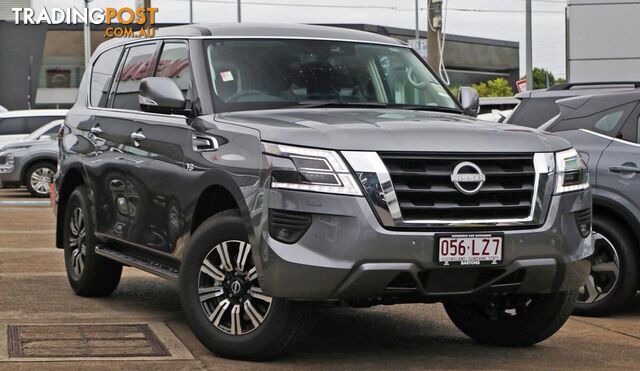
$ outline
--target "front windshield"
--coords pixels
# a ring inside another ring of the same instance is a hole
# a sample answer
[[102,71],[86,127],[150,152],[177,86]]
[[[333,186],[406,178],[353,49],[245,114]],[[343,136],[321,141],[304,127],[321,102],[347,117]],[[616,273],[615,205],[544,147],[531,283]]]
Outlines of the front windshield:
[[418,57],[407,48],[364,43],[318,40],[278,39],[269,40],[210,40],[207,46],[207,55],[214,94],[214,104],[217,112],[293,107],[316,106],[323,102],[333,105],[404,107],[415,109],[437,109],[457,111],[458,107],[453,99]]

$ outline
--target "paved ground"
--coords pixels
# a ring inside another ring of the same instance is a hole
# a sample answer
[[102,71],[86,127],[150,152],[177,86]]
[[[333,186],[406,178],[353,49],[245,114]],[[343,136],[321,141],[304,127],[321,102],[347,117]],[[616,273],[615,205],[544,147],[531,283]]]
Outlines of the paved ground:
[[1,202],[6,201],[31,200],[23,190],[0,190],[0,326],[30,324],[149,323],[168,329],[165,340],[177,354],[183,345],[191,352],[166,360],[127,361],[19,362],[6,359],[6,330],[0,332],[0,369],[128,369],[286,369],[295,368],[334,369],[374,368],[383,369],[427,368],[486,369],[543,368],[640,369],[640,297],[628,312],[606,319],[573,317],[557,335],[537,346],[525,349],[507,349],[478,345],[461,334],[449,321],[440,305],[407,305],[356,310],[344,309],[319,311],[315,329],[298,347],[292,355],[274,362],[258,364],[225,360],[212,355],[201,346],[190,332],[180,312],[176,287],[167,281],[128,268],[118,289],[111,298],[97,299],[79,298],[73,294],[66,281],[62,252],[54,248],[54,219],[49,207]]

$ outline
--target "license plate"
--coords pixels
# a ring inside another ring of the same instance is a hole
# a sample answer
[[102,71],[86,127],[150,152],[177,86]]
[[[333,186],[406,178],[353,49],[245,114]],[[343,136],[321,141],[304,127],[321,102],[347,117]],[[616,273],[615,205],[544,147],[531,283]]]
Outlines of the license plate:
[[503,234],[456,234],[454,235],[442,235],[436,236],[437,256],[437,263],[443,265],[469,265],[492,264],[497,264],[502,261],[503,255]]

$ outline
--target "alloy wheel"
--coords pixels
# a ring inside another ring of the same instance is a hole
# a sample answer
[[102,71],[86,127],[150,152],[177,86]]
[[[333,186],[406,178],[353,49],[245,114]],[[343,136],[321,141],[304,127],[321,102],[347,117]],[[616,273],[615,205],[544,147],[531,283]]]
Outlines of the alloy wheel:
[[45,195],[49,193],[49,184],[51,183],[54,176],[54,171],[45,167],[40,168],[32,172],[29,181],[31,186],[33,190],[42,195]]
[[606,298],[612,291],[615,287],[618,281],[620,273],[620,263],[618,254],[612,242],[600,233],[594,233],[594,253],[591,258],[592,265],[591,272],[584,286],[579,289],[578,303],[590,304],[598,302]]
[[257,272],[251,257],[251,245],[243,241],[235,240],[229,240],[216,245],[208,254],[201,265],[198,284],[198,294],[202,308],[209,321],[218,329],[228,334],[235,335],[244,335],[258,328],[264,321],[271,307],[272,298],[264,293],[260,287],[257,278]]
[[73,211],[70,221],[70,246],[72,250],[71,257],[71,262],[74,273],[77,277],[81,276],[85,266],[86,250],[86,230],[83,211],[81,207],[76,207]]

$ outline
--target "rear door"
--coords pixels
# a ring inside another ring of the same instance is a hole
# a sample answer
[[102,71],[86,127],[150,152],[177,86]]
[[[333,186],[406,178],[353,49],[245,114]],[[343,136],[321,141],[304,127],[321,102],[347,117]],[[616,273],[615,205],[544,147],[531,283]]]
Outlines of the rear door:
[[150,73],[152,60],[157,49],[158,42],[134,43],[123,49],[117,69],[112,62],[111,66],[106,65],[117,53],[105,60],[104,72],[111,71],[108,76],[100,76],[102,72],[94,73],[93,81],[104,79],[106,87],[92,86],[91,93],[96,95],[92,103],[97,104],[91,122],[90,134],[100,148],[92,159],[87,162],[87,172],[93,186],[96,190],[96,230],[100,236],[126,243],[130,240],[132,226],[139,217],[140,210],[137,206],[147,204],[143,199],[146,194],[135,169],[145,166],[144,159],[140,159],[138,147],[131,137],[138,113],[136,109],[139,82]]
[[637,213],[640,207],[640,108],[639,106],[629,118],[615,140],[613,140],[605,150],[598,165],[598,184],[599,192],[606,192],[610,196],[614,196],[621,203]]

